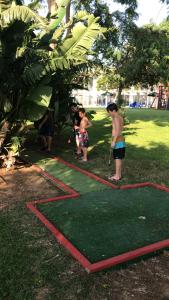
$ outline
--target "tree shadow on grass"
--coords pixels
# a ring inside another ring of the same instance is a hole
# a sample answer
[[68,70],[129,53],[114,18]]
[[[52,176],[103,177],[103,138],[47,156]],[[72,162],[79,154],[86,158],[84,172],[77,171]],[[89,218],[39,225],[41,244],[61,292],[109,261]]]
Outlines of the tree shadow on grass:
[[[54,155],[63,157],[64,159],[92,172],[93,172],[106,179],[113,171],[113,158],[112,161],[111,167],[108,166],[110,152],[111,134],[111,119],[106,116],[100,120],[94,120],[93,125],[89,130],[90,143],[89,152],[89,162],[86,164],[82,164],[75,159],[74,150],[76,146],[74,142],[70,145],[67,144],[67,140],[70,134],[71,129],[64,130],[59,140],[56,140],[53,151]],[[167,180],[169,172],[166,166],[169,165],[169,147],[168,147],[162,143],[154,142],[148,143],[148,147],[146,148],[131,144],[127,141],[126,158],[124,161],[124,172],[122,183],[140,182],[150,180],[163,183],[168,184]],[[142,109],[143,115],[140,114],[140,111],[132,112],[133,117],[130,126],[124,128],[124,136],[138,135],[138,127],[134,126],[140,120],[144,122],[153,121],[156,125],[163,126],[167,126],[169,112],[143,111]]]
[[[142,147],[134,146],[128,143],[126,150],[126,157],[123,164],[123,178],[120,184],[132,183],[150,181],[155,182],[161,184],[169,185],[169,147],[168,147],[161,143],[154,143],[149,144],[149,149]],[[109,156],[109,152],[110,154],[108,147],[105,152],[105,147],[96,144],[92,149],[90,156],[91,162],[87,167],[92,171],[99,174],[100,176],[105,177],[111,173],[113,173],[114,168],[113,157],[111,167],[108,166]]]
[[125,127],[123,131],[123,136],[126,136],[124,137],[131,135],[135,135],[136,137],[137,133],[137,130],[140,128],[132,127]]

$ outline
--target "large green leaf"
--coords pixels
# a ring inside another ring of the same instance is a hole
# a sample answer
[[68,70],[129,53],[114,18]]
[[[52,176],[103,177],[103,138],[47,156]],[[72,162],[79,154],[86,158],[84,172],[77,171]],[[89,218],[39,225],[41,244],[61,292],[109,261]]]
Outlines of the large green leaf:
[[47,43],[52,39],[54,39],[59,38],[65,29],[66,27],[66,25],[62,26],[64,25],[61,23],[64,18],[66,14],[66,8],[70,2],[70,0],[60,0],[58,8],[55,14],[51,16],[51,22],[48,27],[47,30],[42,32],[40,36],[40,43],[45,44],[43,43]]
[[31,89],[21,106],[20,115],[21,119],[24,119],[34,121],[38,120],[42,117],[46,110],[49,105],[52,93],[52,87],[44,85],[39,85],[38,87]]
[[56,12],[55,20],[51,23],[49,27],[50,27],[51,30],[53,30],[57,28],[65,16],[66,14],[66,8],[70,2],[70,0],[62,0],[60,3],[58,8]]
[[34,84],[35,82],[40,80],[44,75],[43,72],[44,74],[44,66],[42,64],[38,63],[36,63],[26,66],[23,74],[23,78],[24,82],[28,85]]
[[28,7],[23,5],[21,6],[13,4],[12,5],[12,6],[2,12],[0,21],[2,27],[6,27],[10,24],[16,20],[23,21],[21,22],[27,23],[32,22],[36,22],[38,27],[47,28],[47,21],[43,18],[41,17]]
[[98,17],[94,17],[94,15],[89,15],[85,14],[88,20],[86,26],[83,22],[79,22],[75,25],[71,31],[71,37],[66,38],[60,48],[64,56],[66,56],[69,60],[69,58],[73,58],[77,59],[87,53],[91,48],[99,33],[101,33],[101,28],[98,22],[99,18]]
[[[98,22],[99,18],[95,18],[94,15],[87,15],[86,13],[87,22],[86,26],[83,22],[78,22],[71,31],[71,35],[64,40],[60,47],[58,46],[54,51],[50,53],[48,61],[42,69],[39,64],[38,71],[37,73],[37,65],[32,65],[29,69],[25,70],[25,77],[26,81],[34,83],[38,79],[50,73],[51,74],[57,71],[57,69],[69,69],[73,65],[81,64],[87,61],[87,55],[97,37],[102,31],[102,30]],[[83,13],[83,18],[85,17]]]
[[11,4],[11,1],[9,0],[0,0],[0,14],[5,10],[9,8]]

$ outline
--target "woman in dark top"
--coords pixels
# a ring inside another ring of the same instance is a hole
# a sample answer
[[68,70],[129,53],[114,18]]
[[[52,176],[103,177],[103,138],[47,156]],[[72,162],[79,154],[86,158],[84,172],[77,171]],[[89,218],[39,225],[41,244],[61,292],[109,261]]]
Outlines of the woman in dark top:
[[42,120],[42,121],[39,126],[39,134],[43,137],[44,147],[43,146],[42,150],[45,150],[50,153],[51,151],[52,141],[54,134],[54,114],[53,116],[54,109],[50,108],[48,108],[48,109]]

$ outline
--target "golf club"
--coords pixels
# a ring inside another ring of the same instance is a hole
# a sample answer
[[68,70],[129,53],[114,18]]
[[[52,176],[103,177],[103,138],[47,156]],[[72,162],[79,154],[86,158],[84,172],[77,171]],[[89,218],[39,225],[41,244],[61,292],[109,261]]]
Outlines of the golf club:
[[110,147],[109,153],[109,157],[108,166],[110,166],[112,161],[112,147]]

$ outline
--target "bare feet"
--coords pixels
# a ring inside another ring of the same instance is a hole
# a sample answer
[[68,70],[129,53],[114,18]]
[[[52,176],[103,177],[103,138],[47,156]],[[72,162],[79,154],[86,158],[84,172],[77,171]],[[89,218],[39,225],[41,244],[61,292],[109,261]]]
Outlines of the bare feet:
[[114,181],[116,182],[121,180],[121,177],[118,177],[116,175],[108,177],[109,180]]
[[83,158],[79,161],[84,163],[87,162],[89,161],[87,160]]

